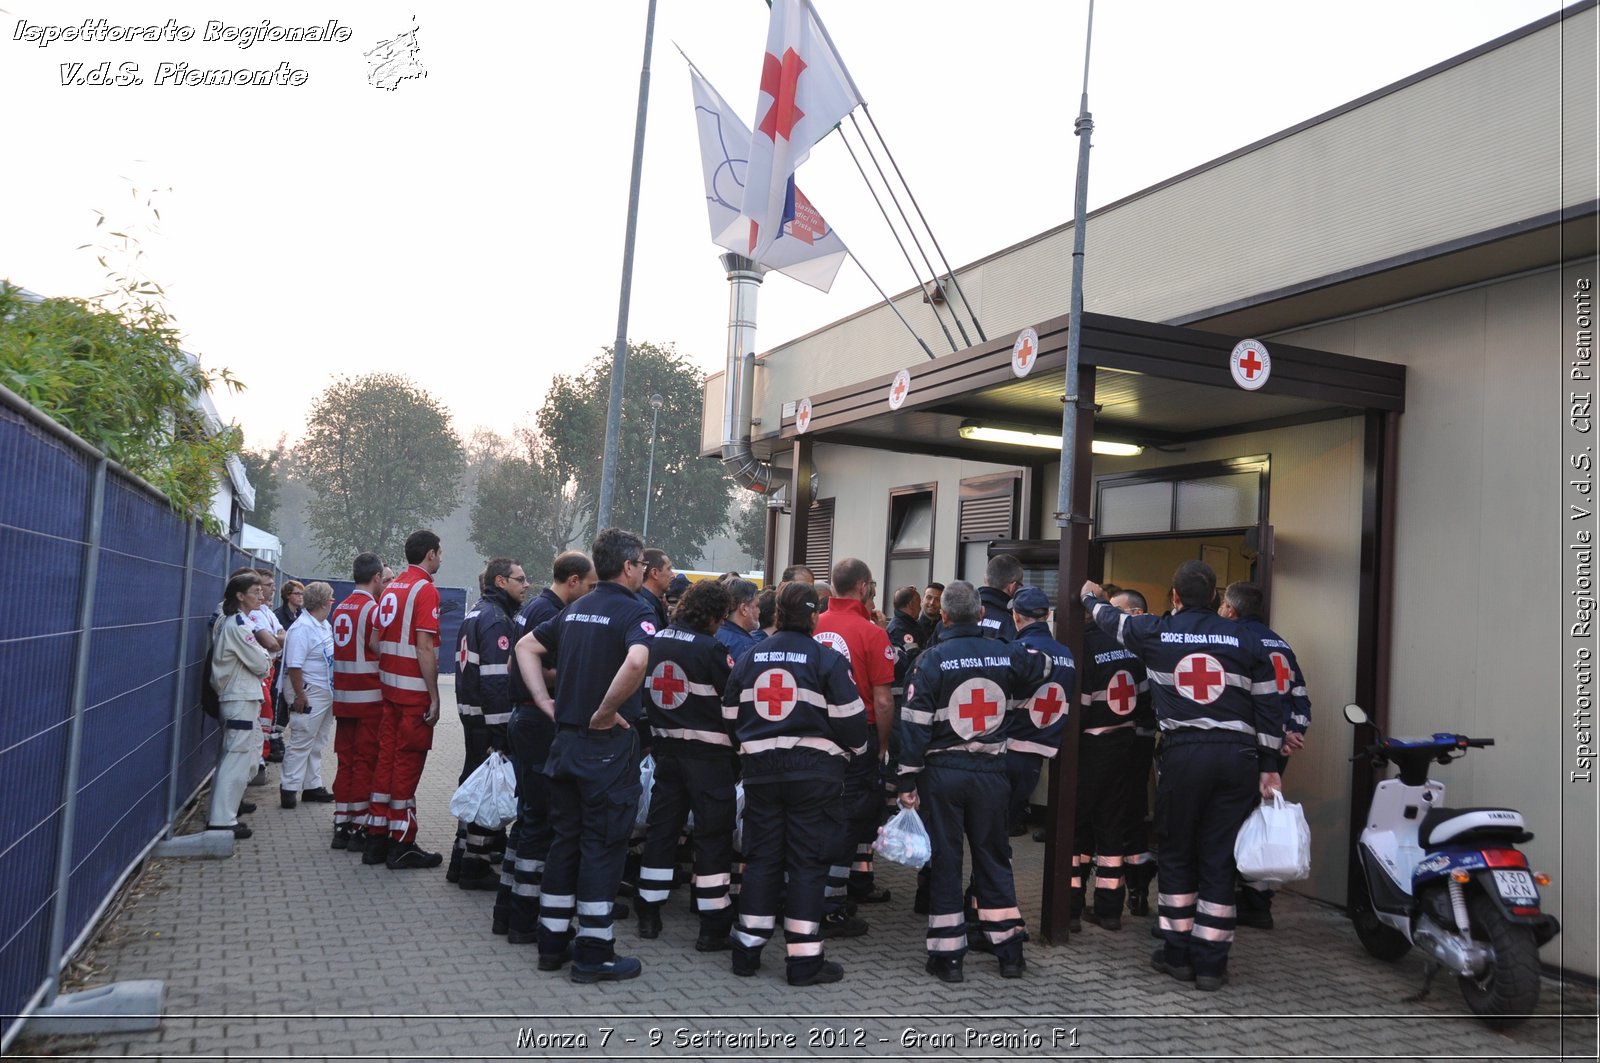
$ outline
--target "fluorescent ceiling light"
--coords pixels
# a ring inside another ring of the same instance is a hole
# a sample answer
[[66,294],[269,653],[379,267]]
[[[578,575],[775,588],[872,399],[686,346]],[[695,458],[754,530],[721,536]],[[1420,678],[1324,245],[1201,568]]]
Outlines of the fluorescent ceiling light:
[[[969,420],[962,423],[959,428],[959,435],[965,439],[1059,451],[1062,447],[1060,434],[1047,434],[1025,429],[991,425]],[[1092,453],[1106,456],[1139,456],[1144,448],[1139,445],[1096,439],[1091,444]]]

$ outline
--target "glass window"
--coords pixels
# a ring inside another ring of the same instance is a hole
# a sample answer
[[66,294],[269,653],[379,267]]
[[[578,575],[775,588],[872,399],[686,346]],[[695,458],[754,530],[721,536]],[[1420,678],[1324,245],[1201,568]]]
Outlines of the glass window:
[[1118,486],[1106,486],[1099,491],[1096,523],[1098,535],[1118,535],[1159,533],[1171,530],[1172,482],[1150,482]]
[[932,550],[933,506],[931,497],[921,496],[906,499],[896,536],[890,548],[893,553]]
[[1249,472],[1176,482],[1176,530],[1182,531],[1215,528],[1243,527],[1259,523],[1260,477],[1258,473]]

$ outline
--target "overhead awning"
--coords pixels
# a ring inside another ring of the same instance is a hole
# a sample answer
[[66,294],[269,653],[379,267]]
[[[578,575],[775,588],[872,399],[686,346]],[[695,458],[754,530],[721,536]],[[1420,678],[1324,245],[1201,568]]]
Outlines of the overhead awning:
[[[1159,446],[1375,411],[1400,412],[1404,410],[1405,366],[1268,341],[1271,365],[1268,381],[1257,390],[1244,390],[1233,381],[1229,358],[1241,338],[1085,312],[1081,340],[1081,365],[1096,367],[1096,438]],[[1014,333],[936,360],[908,367],[910,386],[898,411],[888,406],[895,373],[810,397],[811,417],[805,436],[826,442],[989,460],[1017,460],[1015,446],[962,437],[962,424],[993,424],[1046,434],[1060,434],[1069,317],[1064,315],[1038,326],[1039,350],[1027,375],[1019,378],[1012,369]],[[797,437],[794,403],[784,404],[781,437]]]

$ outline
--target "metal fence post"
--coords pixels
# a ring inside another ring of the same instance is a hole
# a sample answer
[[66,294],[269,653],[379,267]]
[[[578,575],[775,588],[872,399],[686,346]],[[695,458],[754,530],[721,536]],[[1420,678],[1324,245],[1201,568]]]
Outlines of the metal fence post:
[[103,526],[108,459],[102,455],[96,463],[82,586],[80,634],[73,682],[62,814],[58,848],[55,903],[53,907],[49,949],[49,983],[45,999],[47,1003],[55,1000],[59,992],[59,980],[65,941],[82,742],[83,720],[87,698],[91,637],[95,605],[100,545]]
[[171,838],[175,832],[180,770],[182,755],[181,744],[183,715],[185,707],[188,629],[194,570],[197,530],[197,521],[192,518],[187,523],[185,565],[179,614],[179,638],[177,668],[177,679],[172,718],[171,754],[167,806],[167,837]]

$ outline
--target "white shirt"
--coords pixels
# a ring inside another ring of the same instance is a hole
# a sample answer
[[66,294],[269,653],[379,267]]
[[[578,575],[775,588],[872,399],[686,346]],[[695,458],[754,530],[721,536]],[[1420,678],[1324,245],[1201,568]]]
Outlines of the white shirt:
[[285,645],[283,663],[285,669],[298,668],[302,670],[302,683],[308,691],[314,688],[331,692],[332,688],[333,641],[331,627],[325,620],[318,620],[307,610],[290,627]]

